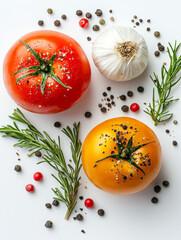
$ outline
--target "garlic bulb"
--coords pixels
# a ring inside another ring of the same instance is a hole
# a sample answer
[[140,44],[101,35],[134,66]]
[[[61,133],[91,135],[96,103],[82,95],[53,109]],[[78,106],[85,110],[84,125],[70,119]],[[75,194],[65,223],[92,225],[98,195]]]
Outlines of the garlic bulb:
[[133,79],[142,74],[146,67],[148,62],[148,49],[145,41],[143,37],[133,29],[129,27],[114,26],[106,30],[98,36],[95,40],[93,44],[92,53],[93,60],[95,64],[101,73],[106,77],[112,80],[119,81],[124,81]]

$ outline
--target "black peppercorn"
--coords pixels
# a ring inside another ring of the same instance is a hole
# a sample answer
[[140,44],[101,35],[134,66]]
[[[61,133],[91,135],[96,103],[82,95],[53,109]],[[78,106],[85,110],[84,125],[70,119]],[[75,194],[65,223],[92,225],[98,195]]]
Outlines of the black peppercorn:
[[159,51],[155,51],[154,55],[157,57],[161,54],[160,53]]
[[105,92],[104,91],[102,95],[105,97],[107,96],[107,93]]
[[119,98],[123,101],[127,100],[126,99],[126,96],[125,95],[121,95]]
[[139,22],[134,23],[138,26],[139,26]]
[[114,12],[111,10],[113,9],[109,10],[109,14],[110,13]]
[[111,89],[111,87],[107,87],[107,90],[110,91]]
[[176,146],[178,145],[177,141],[174,140],[172,143],[175,147]]
[[53,199],[52,205],[55,206],[59,206],[59,201],[55,199],[54,201]]
[[148,26],[146,30],[149,31],[151,30]]
[[76,13],[77,16],[82,16],[83,12],[81,10],[77,10]]
[[35,152],[35,154],[36,157],[41,157],[42,155],[43,154],[39,151]]
[[148,19],[147,22],[150,23],[151,21],[152,20]]
[[61,123],[58,121],[57,120],[54,124],[54,127],[59,128],[61,127]]
[[107,109],[104,107],[102,107],[101,110],[102,113],[106,113]]
[[127,105],[123,105],[121,108],[123,112],[128,112],[129,111],[129,107]]
[[91,37],[87,37],[87,40],[90,41],[91,41]]
[[82,214],[78,214],[76,217],[76,218],[78,221],[82,221],[83,219],[83,218]]
[[85,198],[82,196],[80,196],[79,199],[82,200]]
[[166,180],[162,182],[162,184],[164,187],[168,187],[169,186],[169,182]]
[[82,229],[81,232],[85,234],[85,230]]
[[137,91],[141,93],[144,92],[144,88],[141,86],[140,85],[137,89]]
[[139,22],[142,23],[143,21],[143,19],[139,19]]
[[92,115],[92,113],[87,111],[88,112],[84,112],[86,113],[84,114],[86,118],[90,118]]
[[99,31],[100,29],[101,28],[97,25],[95,25],[92,27],[93,31]]
[[159,51],[164,51],[165,47],[163,45],[159,45],[158,47]]
[[102,10],[101,9],[97,9],[95,13],[97,16],[102,16]]
[[99,216],[104,216],[105,213],[103,209],[99,209],[97,213],[98,213]]
[[158,185],[157,184],[154,188],[154,190],[157,194],[158,193],[161,191],[161,187]]
[[64,20],[68,19],[66,18],[68,17],[64,14],[60,17]]
[[21,172],[21,166],[19,165],[15,165],[14,170],[17,172]]
[[43,26],[44,25],[44,21],[43,20],[39,20],[38,23],[39,26]]
[[155,204],[158,203],[158,198],[154,197],[151,199],[151,202]]
[[127,94],[127,96],[132,97],[133,96],[133,92],[132,91],[128,91]]
[[51,209],[52,205],[49,203],[47,203],[45,204],[46,208]]
[[98,107],[100,107],[101,109],[102,105],[101,102],[100,104],[99,102]]
[[45,223],[45,227],[48,228],[52,228],[53,224],[52,221],[48,221]]
[[92,14],[88,12],[85,14],[86,18],[90,19],[91,17],[92,19]]
[[110,95],[110,99],[113,100],[114,98],[114,96],[112,95]]
[[167,128],[166,131],[166,133],[169,133],[170,132]]
[[60,21],[59,20],[55,20],[54,23],[55,26],[58,27],[61,25]]

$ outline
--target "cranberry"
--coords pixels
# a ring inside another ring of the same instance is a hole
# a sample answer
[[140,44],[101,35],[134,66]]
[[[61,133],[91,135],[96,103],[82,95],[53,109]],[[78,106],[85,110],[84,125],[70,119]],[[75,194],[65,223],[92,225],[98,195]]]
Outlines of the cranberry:
[[92,199],[88,198],[89,199],[86,199],[84,203],[85,207],[90,208],[92,208],[94,205],[94,201]]
[[85,29],[88,28],[89,24],[89,21],[87,19],[83,18],[79,21],[80,28],[81,27]]
[[139,111],[140,108],[138,104],[136,103],[132,103],[134,104],[131,104],[130,108],[132,112],[136,112]]
[[34,192],[34,185],[30,184],[28,184],[28,186],[27,184],[25,188],[26,190],[26,191],[30,192]]
[[42,173],[40,172],[36,172],[33,176],[34,180],[37,181],[41,181],[43,177]]

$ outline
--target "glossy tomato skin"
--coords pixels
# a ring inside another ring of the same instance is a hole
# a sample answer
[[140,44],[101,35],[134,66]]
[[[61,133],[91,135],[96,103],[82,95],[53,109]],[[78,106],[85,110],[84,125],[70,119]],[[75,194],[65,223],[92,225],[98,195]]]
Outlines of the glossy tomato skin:
[[[87,136],[84,142],[82,152],[82,160],[84,171],[92,183],[99,188],[107,192],[114,194],[130,194],[138,192],[144,189],[151,184],[158,174],[161,167],[161,146],[154,132],[146,125],[136,119],[123,117],[108,120],[98,125],[93,129],[90,132]],[[145,174],[126,161],[119,161],[109,158],[97,163],[95,162],[110,155],[114,152],[116,155],[117,151],[116,142],[112,140],[116,138],[116,131],[120,133],[126,144],[132,135],[133,137],[133,146],[150,142],[151,143],[137,150],[134,155],[135,161],[138,165],[138,166],[144,170]],[[124,130],[122,126],[126,126]]]
[[[71,107],[80,100],[87,90],[90,83],[91,73],[89,62],[83,50],[77,42],[70,37],[64,34],[58,32],[46,30],[32,32],[20,38],[11,48],[7,54],[4,61],[3,72],[4,80],[6,88],[9,94],[19,106],[32,112],[41,113],[54,113],[63,111]],[[40,85],[42,79],[40,75],[23,79],[16,84],[15,83],[18,78],[30,72],[19,73],[13,77],[12,77],[15,72],[23,67],[27,67],[39,64],[37,60],[33,57],[31,53],[23,44],[19,42],[20,40],[25,42],[31,46],[43,59],[50,59],[55,52],[57,56],[53,64],[54,72],[64,84],[70,87],[69,89],[64,87],[49,77],[48,77],[45,89],[45,94],[41,94]]]

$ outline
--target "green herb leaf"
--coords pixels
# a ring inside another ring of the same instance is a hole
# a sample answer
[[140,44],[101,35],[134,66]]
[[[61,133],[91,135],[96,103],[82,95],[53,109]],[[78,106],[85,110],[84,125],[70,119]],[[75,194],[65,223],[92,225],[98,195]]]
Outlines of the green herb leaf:
[[27,47],[35,58],[37,60],[39,60],[37,61],[41,64],[45,62],[36,51],[32,48],[30,48],[32,47],[25,42],[23,41],[19,41],[22,43]]
[[46,61],[43,59],[41,57],[31,46],[26,43],[22,41],[19,41],[27,47],[35,58],[39,63],[39,65],[36,65],[28,67],[23,68],[17,71],[13,74],[13,77],[17,74],[25,71],[36,70],[36,71],[25,75],[20,77],[16,80],[15,84],[17,84],[17,82],[25,78],[34,76],[41,75],[42,76],[41,87],[41,91],[44,96],[44,94],[45,88],[48,77],[50,77],[61,85],[66,88],[69,88],[69,86],[67,86],[63,83],[61,81],[54,73],[53,67],[52,67],[54,62],[56,58],[56,53],[54,53],[50,59],[51,60],[46,60]]
[[[181,56],[177,57],[177,53],[181,44],[181,43],[177,45],[176,40],[174,46],[174,48],[169,42],[169,47],[167,47],[167,51],[170,59],[170,64],[168,69],[166,69],[165,65],[162,65],[161,70],[161,82],[158,77],[155,73],[153,73],[154,77],[154,79],[151,75],[150,77],[153,82],[155,86],[153,89],[152,103],[150,103],[144,112],[151,116],[151,117],[155,124],[155,126],[159,123],[164,122],[169,120],[173,115],[172,113],[169,113],[168,109],[171,103],[180,99],[176,98],[175,100],[172,95],[170,97],[172,88],[180,81],[181,77],[177,77],[177,74],[180,72],[181,68]],[[157,92],[157,98],[155,95],[156,90]]]
[[141,171],[145,174],[145,173],[134,161],[132,155],[133,153],[142,147],[154,142],[150,142],[143,144],[135,146],[133,146],[133,140],[134,134],[128,141],[127,146],[124,146],[124,145],[119,137],[119,136],[116,132],[116,137],[117,141],[116,142],[118,150],[118,153],[116,154],[112,154],[101,159],[96,161],[95,163],[98,163],[104,160],[109,159],[113,159],[117,160],[126,161],[128,162],[135,167]]
[[[15,109],[14,112],[10,118],[16,121],[11,125],[3,126],[0,129],[0,133],[4,133],[3,137],[4,136],[12,137],[18,140],[18,141],[15,145],[21,148],[26,148],[30,151],[30,156],[36,152],[42,150],[44,150],[43,160],[37,164],[48,163],[50,167],[57,171],[57,176],[52,175],[56,181],[60,184],[62,191],[58,188],[52,189],[56,196],[55,200],[56,199],[65,203],[67,207],[67,212],[65,218],[67,220],[75,207],[77,194],[80,184],[80,177],[79,175],[82,165],[80,161],[81,157],[81,150],[82,144],[79,138],[79,131],[80,123],[74,123],[72,129],[68,126],[61,131],[69,138],[70,142],[70,147],[73,161],[73,165],[67,164],[60,144],[60,136],[57,142],[49,136],[49,134],[45,131],[42,133],[37,129],[30,123],[19,109]],[[26,125],[27,129],[21,129],[17,126],[16,122],[20,122]]]

